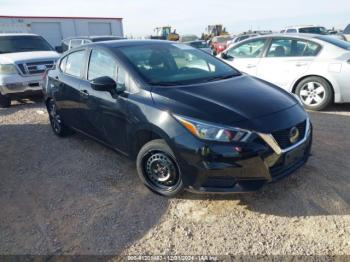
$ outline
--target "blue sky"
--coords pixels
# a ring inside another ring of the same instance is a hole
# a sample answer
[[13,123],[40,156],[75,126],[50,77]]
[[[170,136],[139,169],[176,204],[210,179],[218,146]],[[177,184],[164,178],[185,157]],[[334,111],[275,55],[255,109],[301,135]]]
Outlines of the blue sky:
[[266,29],[279,30],[285,26],[299,24],[317,24],[329,27],[333,26],[343,29],[350,21],[350,0],[292,0],[288,1],[282,0],[246,0],[242,1],[232,0],[54,0],[0,0],[0,15],[22,15],[45,16],[107,16],[124,18],[124,30],[127,35],[142,36],[151,34],[154,27],[167,24],[174,26],[180,34],[188,34],[193,33],[199,35],[208,24],[224,24],[229,32],[234,33],[250,29]]

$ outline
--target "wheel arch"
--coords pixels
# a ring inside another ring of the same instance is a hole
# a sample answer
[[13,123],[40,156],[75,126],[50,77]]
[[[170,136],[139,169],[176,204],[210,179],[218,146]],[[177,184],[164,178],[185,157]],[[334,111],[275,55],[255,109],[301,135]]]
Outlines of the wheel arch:
[[134,132],[133,132],[129,135],[135,139],[131,139],[128,141],[134,141],[130,145],[131,158],[136,158],[138,153],[143,146],[147,143],[153,140],[160,139],[164,139],[171,148],[171,140],[166,133],[159,128],[159,127],[151,125],[146,125],[148,126],[141,127]]

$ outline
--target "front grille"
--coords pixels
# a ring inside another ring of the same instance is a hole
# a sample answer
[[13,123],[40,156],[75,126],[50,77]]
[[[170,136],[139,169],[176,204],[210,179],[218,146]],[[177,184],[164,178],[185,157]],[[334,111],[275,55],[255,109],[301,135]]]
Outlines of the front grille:
[[[290,141],[290,136],[289,138],[291,128],[287,128],[289,129],[280,130],[272,133],[273,136],[276,141],[282,149],[285,149],[293,145]],[[303,121],[303,122],[297,125],[296,126],[296,127],[299,131],[299,137],[297,141],[294,144],[300,141],[305,137],[306,127],[306,121]]]
[[54,65],[54,61],[50,61],[44,61],[30,62],[22,63],[18,64],[18,67],[23,75],[33,75],[42,74],[47,70],[52,69]]

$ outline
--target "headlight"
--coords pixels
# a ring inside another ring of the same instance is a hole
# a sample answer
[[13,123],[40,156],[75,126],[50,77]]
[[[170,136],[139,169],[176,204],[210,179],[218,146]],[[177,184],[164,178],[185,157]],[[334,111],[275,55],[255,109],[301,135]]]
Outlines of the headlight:
[[175,115],[174,117],[190,132],[197,137],[201,139],[213,141],[226,142],[237,142],[241,141],[249,135],[250,131],[237,128],[220,126],[218,125],[207,123],[190,118]]
[[16,74],[17,72],[17,70],[14,64],[0,64],[0,74]]

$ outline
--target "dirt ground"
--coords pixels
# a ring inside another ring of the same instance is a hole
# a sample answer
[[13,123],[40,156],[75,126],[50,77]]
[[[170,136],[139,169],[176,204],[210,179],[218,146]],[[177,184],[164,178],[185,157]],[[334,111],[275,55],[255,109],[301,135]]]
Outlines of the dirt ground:
[[222,196],[185,194],[175,199],[167,199],[152,193],[142,185],[137,176],[133,162],[118,154],[78,134],[61,140],[53,134],[48,123],[48,117],[42,103],[18,103],[9,109],[0,109],[0,254],[142,254],[223,255],[227,254],[250,255],[258,254],[275,255],[289,254],[298,255],[333,255],[350,254],[350,105],[336,106],[325,112],[310,113],[314,126],[314,136],[313,155],[307,165],[291,176],[277,183],[268,185],[260,193]]

